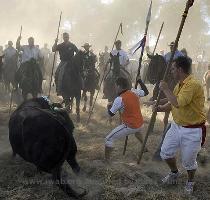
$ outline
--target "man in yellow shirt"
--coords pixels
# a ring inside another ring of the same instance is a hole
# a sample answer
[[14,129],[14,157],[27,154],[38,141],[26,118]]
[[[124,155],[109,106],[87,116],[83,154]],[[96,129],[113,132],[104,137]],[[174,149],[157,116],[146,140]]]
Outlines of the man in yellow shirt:
[[190,194],[193,192],[194,181],[194,177],[197,166],[196,158],[201,146],[204,142],[205,136],[205,121],[204,104],[205,100],[203,88],[200,82],[193,77],[190,73],[191,69],[191,65],[189,61],[186,57],[179,57],[174,61],[172,66],[171,71],[175,79],[179,81],[175,88],[173,93],[169,88],[167,83],[162,81],[160,84],[160,88],[164,93],[169,102],[164,105],[160,105],[155,109],[159,112],[172,111],[172,114],[174,122],[171,124],[171,128],[167,132],[162,145],[160,154],[162,159],[165,160],[171,170],[171,171],[166,177],[162,179],[163,183],[176,184],[179,176],[180,175],[176,164],[176,160],[175,155],[177,150],[180,149],[181,153],[183,167],[187,170],[188,174],[188,180],[185,187],[185,191]]

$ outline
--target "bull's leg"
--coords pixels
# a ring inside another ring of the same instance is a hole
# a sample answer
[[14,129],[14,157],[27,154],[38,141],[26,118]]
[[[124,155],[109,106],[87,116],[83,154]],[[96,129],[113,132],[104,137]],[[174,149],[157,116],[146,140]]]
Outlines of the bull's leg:
[[80,94],[76,96],[76,108],[77,120],[78,124],[80,121],[80,104],[81,98],[81,94]]
[[84,105],[82,110],[84,111],[82,112],[86,112],[87,104],[87,91],[83,91]]
[[72,169],[75,174],[79,174],[80,170],[80,167],[77,162],[76,159],[75,155],[70,155],[70,152],[69,155],[67,159],[68,164],[70,165]]
[[80,168],[76,160],[77,146],[75,141],[73,137],[73,135],[70,139],[70,147],[71,147],[66,159],[69,164],[74,172],[74,173],[78,174],[80,172]]
[[68,184],[67,180],[62,180],[61,175],[61,167],[59,168],[54,169],[52,173],[53,175],[53,179],[56,185],[62,190],[70,197],[74,197],[74,198],[78,199],[84,196],[85,194],[86,196],[86,192],[85,192],[81,194],[79,194],[71,188],[72,187]]

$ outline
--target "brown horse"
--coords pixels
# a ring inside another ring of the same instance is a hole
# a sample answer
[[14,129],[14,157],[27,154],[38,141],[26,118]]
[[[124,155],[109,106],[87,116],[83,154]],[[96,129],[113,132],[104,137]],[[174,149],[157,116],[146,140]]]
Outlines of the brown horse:
[[108,72],[105,78],[104,85],[103,94],[104,92],[105,99],[108,99],[108,103],[112,103],[113,101],[117,96],[117,94],[115,90],[115,82],[118,77],[123,77],[127,79],[129,84],[129,88],[127,89],[131,89],[132,87],[132,78],[129,72],[120,66],[119,59],[119,54],[115,55],[116,56],[111,55],[111,58],[110,69]]
[[[151,99],[151,101],[153,101],[157,99],[159,91],[159,84],[161,80],[162,80],[167,66],[164,58],[160,55],[157,54],[153,56],[152,55],[148,55],[151,60],[149,65],[148,68],[147,74],[147,78],[150,83],[155,85],[153,92],[153,96]],[[168,84],[170,89],[173,91],[174,88],[177,83],[176,79],[175,81],[172,75],[169,70],[166,81]],[[170,112],[165,112],[164,120],[164,129],[167,127],[168,121],[169,116]],[[162,92],[160,97],[161,99],[165,99],[165,96]]]

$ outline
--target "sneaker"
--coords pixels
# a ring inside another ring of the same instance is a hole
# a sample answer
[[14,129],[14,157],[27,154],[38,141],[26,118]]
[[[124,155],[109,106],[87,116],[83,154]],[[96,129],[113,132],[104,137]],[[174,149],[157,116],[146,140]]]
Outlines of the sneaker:
[[162,183],[167,184],[174,185],[178,183],[179,172],[176,173],[170,172],[167,176],[162,179]]
[[191,195],[193,192],[193,190],[195,182],[186,182],[186,184],[184,188],[186,193],[189,195]]

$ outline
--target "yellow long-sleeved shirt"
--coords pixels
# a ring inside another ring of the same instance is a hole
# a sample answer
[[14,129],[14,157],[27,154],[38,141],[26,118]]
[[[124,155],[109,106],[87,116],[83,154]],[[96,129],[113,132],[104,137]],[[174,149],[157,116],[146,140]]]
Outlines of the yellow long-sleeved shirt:
[[189,75],[183,82],[182,84],[180,83],[177,84],[174,90],[174,93],[177,98],[178,106],[178,108],[172,106],[172,115],[174,120],[178,125],[183,126],[195,125],[203,123],[207,120],[206,119],[204,111],[204,104],[205,100],[204,91],[202,86],[200,82],[197,80],[191,75]]

